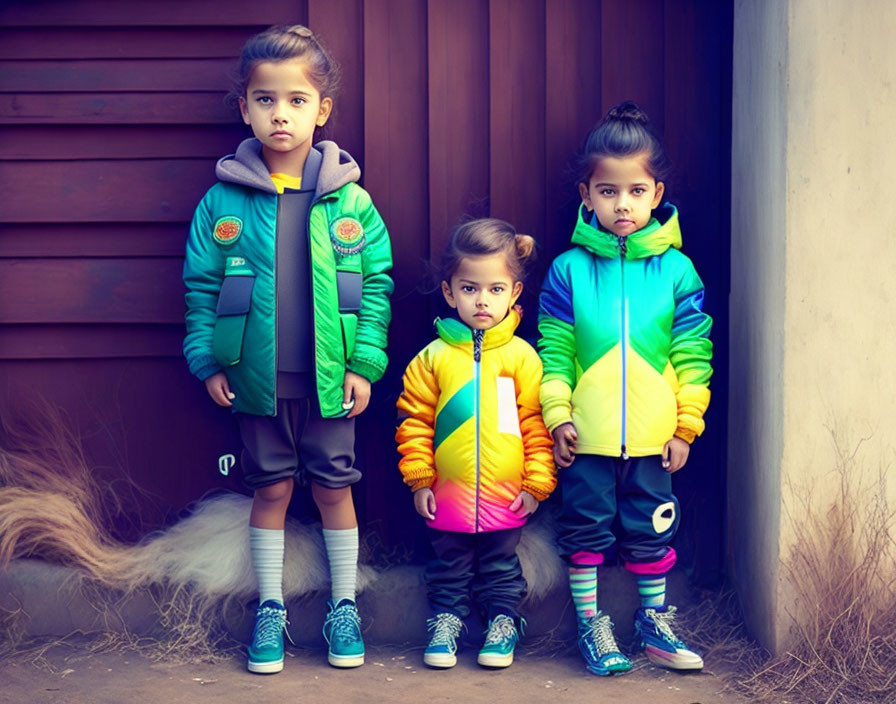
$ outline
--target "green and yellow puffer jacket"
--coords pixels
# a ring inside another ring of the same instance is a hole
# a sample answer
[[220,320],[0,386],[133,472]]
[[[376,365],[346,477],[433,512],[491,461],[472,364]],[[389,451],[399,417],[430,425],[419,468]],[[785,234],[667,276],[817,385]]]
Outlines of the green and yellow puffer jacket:
[[709,403],[712,347],[709,337],[712,320],[703,310],[704,287],[689,258],[679,251],[681,239],[676,208],[666,203],[644,229],[622,238],[586,223],[582,207],[571,241],[575,246],[555,259],[542,286],[539,309],[539,351],[545,368],[540,395],[546,426],[551,430],[566,422],[573,422],[577,430],[577,453],[627,457],[659,454],[673,434],[691,443],[704,429],[703,415]]
[[[235,394],[234,410],[259,415],[274,415],[276,407],[276,231],[278,211],[278,192],[260,155],[260,142],[252,138],[243,142],[235,154],[220,161],[215,171],[220,181],[209,190],[196,209],[187,243],[184,270],[187,306],[184,351],[191,372],[202,380],[223,369]],[[344,416],[342,387],[346,368],[374,382],[381,378],[387,365],[386,346],[393,284],[389,275],[392,259],[388,233],[367,192],[356,184],[361,172],[352,158],[331,142],[322,142],[314,146],[322,155],[316,191],[309,212],[308,230],[313,310],[314,358],[318,400],[323,418]],[[346,300],[360,289],[360,302]]]

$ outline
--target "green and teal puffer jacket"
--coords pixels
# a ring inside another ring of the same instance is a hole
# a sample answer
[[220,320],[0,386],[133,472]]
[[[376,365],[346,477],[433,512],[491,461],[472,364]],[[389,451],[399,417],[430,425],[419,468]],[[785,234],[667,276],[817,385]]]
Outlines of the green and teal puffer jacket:
[[646,227],[624,238],[595,227],[583,218],[591,213],[582,207],[572,238],[574,247],[556,258],[545,279],[539,301],[539,350],[544,368],[540,397],[546,426],[552,431],[565,422],[573,422],[577,430],[577,453],[623,457],[659,454],[673,434],[691,443],[704,429],[703,415],[709,403],[712,345],[709,338],[712,320],[703,310],[704,287],[689,258],[679,251],[682,243],[676,208],[665,203]]
[[[276,414],[276,236],[278,194],[260,154],[260,142],[248,138],[232,156],[220,159],[215,172],[220,181],[207,192],[195,212],[187,243],[183,277],[187,290],[186,335],[183,348],[191,372],[202,380],[223,369],[236,396],[233,410],[259,415]],[[322,417],[344,416],[348,412],[342,408],[344,375],[347,369],[375,382],[381,378],[387,365],[386,347],[390,310],[392,256],[388,233],[367,192],[356,184],[361,171],[352,158],[330,141],[314,145],[322,157],[316,190],[309,212],[308,230],[313,314],[314,352],[317,393]]]

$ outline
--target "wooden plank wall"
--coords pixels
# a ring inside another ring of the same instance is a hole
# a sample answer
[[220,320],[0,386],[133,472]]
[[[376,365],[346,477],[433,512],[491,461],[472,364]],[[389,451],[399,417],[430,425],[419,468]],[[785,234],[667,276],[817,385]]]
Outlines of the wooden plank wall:
[[[273,23],[306,22],[323,37],[344,68],[343,85],[329,134],[361,162],[364,182],[388,224],[394,242],[396,287],[390,373],[375,389],[373,407],[359,423],[359,459],[366,476],[357,493],[360,516],[388,544],[420,531],[395,467],[392,409],[404,364],[429,339],[431,317],[443,311],[437,299],[420,293],[425,261],[439,252],[453,223],[464,213],[505,217],[542,243],[540,265],[528,286],[534,292],[549,260],[566,247],[577,196],[569,174],[570,159],[586,131],[611,105],[630,97],[640,102],[663,132],[676,170],[668,192],[681,209],[686,249],[707,282],[709,311],[716,317],[717,375],[709,428],[677,483],[687,512],[681,544],[685,562],[713,574],[720,562],[726,402],[731,3],[703,0],[270,0],[261,4],[216,0],[161,4],[144,0],[8,1],[0,9],[0,377],[0,411],[6,419],[23,416],[27,398],[42,395],[64,408],[84,439],[91,460],[111,477],[126,472],[154,497],[143,499],[150,524],[219,485],[239,489],[238,479],[218,476],[217,457],[240,447],[232,419],[211,404],[180,358],[184,291],[179,280],[186,227],[195,204],[213,181],[213,163],[248,133],[223,99],[234,58],[246,37]],[[524,335],[534,333],[534,296],[527,296]]]

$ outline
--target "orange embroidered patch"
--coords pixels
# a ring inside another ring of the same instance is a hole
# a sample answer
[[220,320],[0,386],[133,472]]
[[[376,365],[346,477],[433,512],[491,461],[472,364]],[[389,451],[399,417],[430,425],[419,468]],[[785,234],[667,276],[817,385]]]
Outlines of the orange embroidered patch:
[[234,243],[239,237],[243,228],[243,224],[241,220],[234,216],[225,216],[218,219],[215,225],[213,235],[215,240],[223,245],[229,245]]
[[330,227],[330,233],[331,241],[335,250],[341,254],[346,255],[354,254],[362,250],[366,242],[363,227],[359,221],[353,218],[347,217],[343,217],[333,222]]

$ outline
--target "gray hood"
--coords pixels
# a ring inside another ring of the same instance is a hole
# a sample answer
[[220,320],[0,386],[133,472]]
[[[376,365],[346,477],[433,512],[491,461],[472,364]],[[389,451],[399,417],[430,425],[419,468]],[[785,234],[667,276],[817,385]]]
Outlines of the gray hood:
[[[348,183],[358,181],[360,177],[360,168],[351,156],[331,141],[321,141],[310,150],[303,172],[303,183],[316,181],[315,200],[326,194],[334,191]],[[248,138],[239,145],[235,154],[222,157],[216,165],[216,175],[219,180],[253,188],[276,195],[277,191],[271,179],[268,169],[261,156],[261,142],[255,138]]]

